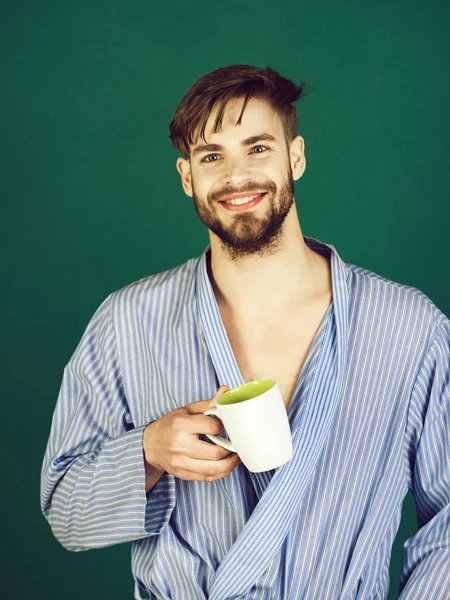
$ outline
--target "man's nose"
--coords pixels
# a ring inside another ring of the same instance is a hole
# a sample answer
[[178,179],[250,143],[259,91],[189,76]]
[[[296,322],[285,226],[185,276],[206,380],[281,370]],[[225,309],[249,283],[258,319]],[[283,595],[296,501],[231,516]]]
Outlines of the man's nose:
[[253,175],[249,166],[246,162],[241,159],[229,159],[225,167],[225,182],[234,185],[239,185],[247,179],[251,180]]

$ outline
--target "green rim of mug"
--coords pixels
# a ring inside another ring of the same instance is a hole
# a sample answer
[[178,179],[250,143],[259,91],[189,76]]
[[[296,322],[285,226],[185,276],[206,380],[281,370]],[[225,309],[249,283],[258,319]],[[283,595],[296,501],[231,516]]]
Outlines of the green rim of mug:
[[275,380],[271,379],[262,379],[245,383],[229,390],[217,399],[216,403],[222,405],[230,405],[252,399],[268,391],[273,388],[275,384]]

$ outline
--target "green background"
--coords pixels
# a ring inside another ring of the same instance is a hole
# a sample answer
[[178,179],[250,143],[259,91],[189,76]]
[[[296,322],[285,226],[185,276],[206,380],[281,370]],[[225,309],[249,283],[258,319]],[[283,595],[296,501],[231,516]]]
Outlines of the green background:
[[[312,83],[312,93],[299,103],[299,132],[305,139],[307,170],[296,184],[296,201],[303,233],[334,245],[343,259],[424,291],[443,312],[450,315],[450,285],[448,276],[449,160],[449,4],[443,0],[384,2],[298,0],[294,2],[165,2],[97,0],[73,2],[15,0],[1,3],[0,35],[1,53],[1,193],[2,369],[2,591],[6,599],[133,599],[130,543],[82,553],[68,552],[59,545],[39,509],[40,471],[62,373],[93,313],[109,293],[135,280],[172,267],[200,254],[210,241],[190,199],[184,193],[174,164],[178,155],[168,140],[168,125],[178,102],[191,84],[205,72],[236,62],[272,67],[298,82],[305,77]],[[402,521],[392,552],[390,598],[396,598],[404,541],[417,529],[414,501],[409,493],[404,504]]]

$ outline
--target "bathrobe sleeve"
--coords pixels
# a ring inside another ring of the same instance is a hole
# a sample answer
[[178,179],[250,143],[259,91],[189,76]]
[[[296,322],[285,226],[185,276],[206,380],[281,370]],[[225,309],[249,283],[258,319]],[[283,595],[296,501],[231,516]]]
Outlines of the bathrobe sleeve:
[[450,596],[450,321],[440,312],[441,318],[436,325],[425,357],[417,377],[411,397],[408,420],[407,435],[409,447],[408,465],[409,486],[414,496],[416,507],[418,526],[418,531],[404,543],[403,565],[400,582],[400,600],[421,600],[428,598],[435,600],[448,600]]
[[117,350],[115,331],[111,318],[111,294],[94,313],[79,344],[64,370],[61,387],[54,411],[49,438],[41,470],[41,509],[58,541],[68,550],[79,551],[122,543],[158,534],[167,523],[175,505],[175,484],[173,476],[166,473],[146,496],[143,435],[147,423],[135,426],[132,421],[125,394]]

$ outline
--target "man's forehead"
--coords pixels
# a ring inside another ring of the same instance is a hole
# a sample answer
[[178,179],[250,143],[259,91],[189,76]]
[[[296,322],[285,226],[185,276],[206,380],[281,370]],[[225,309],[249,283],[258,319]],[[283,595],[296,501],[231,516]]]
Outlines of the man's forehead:
[[[231,136],[232,139],[241,140],[250,136],[254,136],[263,131],[269,133],[276,139],[283,135],[283,130],[281,119],[268,102],[263,99],[253,97],[249,99],[241,118],[241,123],[237,123],[243,107],[244,98],[232,99],[227,103],[225,107],[221,125],[219,131],[215,132],[213,130],[220,107],[218,103],[213,107],[206,124],[204,133],[207,143],[220,143],[218,138],[223,138]],[[200,136],[202,124],[200,124],[194,134],[194,139],[191,149],[194,150],[199,145],[205,142]]]

